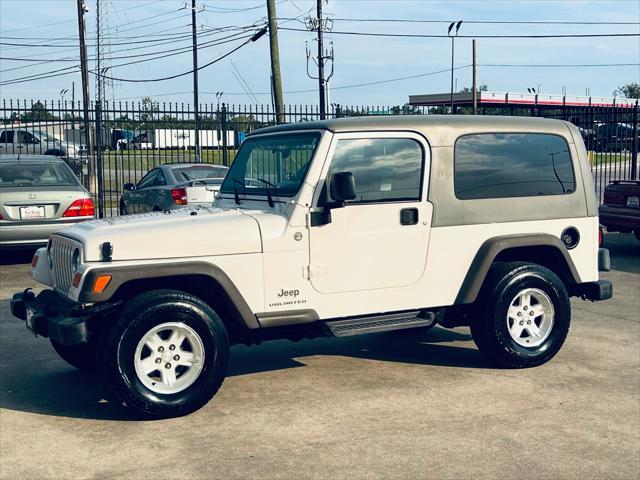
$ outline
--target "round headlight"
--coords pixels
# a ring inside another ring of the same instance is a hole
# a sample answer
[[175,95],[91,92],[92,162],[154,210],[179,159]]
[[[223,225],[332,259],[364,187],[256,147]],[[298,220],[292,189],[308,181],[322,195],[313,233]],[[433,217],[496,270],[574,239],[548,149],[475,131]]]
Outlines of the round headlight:
[[80,250],[76,248],[73,253],[72,258],[72,273],[76,273],[78,269],[80,260]]

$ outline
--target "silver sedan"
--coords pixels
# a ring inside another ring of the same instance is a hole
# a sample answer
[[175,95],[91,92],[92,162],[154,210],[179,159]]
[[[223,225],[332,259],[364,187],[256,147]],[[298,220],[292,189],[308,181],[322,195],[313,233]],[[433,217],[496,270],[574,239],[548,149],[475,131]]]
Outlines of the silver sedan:
[[178,163],[161,165],[151,170],[135,185],[131,183],[124,184],[119,209],[121,215],[154,211],[170,210],[191,205],[211,205],[228,170],[225,166],[200,163]]
[[0,247],[29,247],[45,244],[51,234],[71,224],[94,219],[94,206],[91,198],[67,164],[61,159],[53,156],[37,155],[0,155]]

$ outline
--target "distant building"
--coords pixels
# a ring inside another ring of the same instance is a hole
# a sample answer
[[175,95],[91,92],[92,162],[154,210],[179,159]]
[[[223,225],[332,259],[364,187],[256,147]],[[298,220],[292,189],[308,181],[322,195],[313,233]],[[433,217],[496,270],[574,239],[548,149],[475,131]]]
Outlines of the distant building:
[[[507,107],[515,109],[529,108],[560,107],[597,107],[604,108],[608,107],[627,108],[632,108],[638,103],[636,99],[605,97],[593,97],[569,96],[542,94],[477,91],[477,102],[478,108],[487,107]],[[439,94],[409,95],[409,106],[451,106],[451,93],[437,93]],[[472,92],[467,93],[453,93],[453,107],[472,107]]]

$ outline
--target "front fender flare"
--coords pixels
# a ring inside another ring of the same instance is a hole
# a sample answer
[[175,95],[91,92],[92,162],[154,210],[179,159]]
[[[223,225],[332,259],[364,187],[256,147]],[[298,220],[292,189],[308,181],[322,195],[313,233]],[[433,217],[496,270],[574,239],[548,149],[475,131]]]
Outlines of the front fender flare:
[[[256,317],[236,286],[223,270],[215,265],[204,262],[179,262],[175,263],[119,266],[112,263],[107,266],[94,268],[89,271],[84,279],[82,291],[79,296],[79,301],[85,303],[94,303],[105,302],[111,299],[121,286],[131,281],[188,275],[203,275],[211,278],[217,282],[224,291],[239,313],[247,328],[254,329],[261,327]],[[94,294],[91,290],[96,278],[101,275],[112,275],[111,280],[103,292]]]

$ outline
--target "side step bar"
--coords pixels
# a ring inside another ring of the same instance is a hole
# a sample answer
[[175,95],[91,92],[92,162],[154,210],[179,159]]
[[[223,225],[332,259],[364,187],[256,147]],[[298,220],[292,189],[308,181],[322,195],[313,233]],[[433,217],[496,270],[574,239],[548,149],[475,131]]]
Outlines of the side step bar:
[[324,322],[334,336],[339,337],[343,337],[388,331],[431,326],[435,321],[435,315],[431,312],[412,311],[393,314],[353,318],[341,320],[328,321]]

